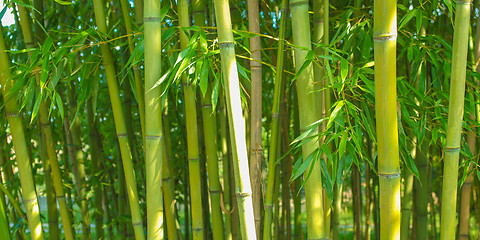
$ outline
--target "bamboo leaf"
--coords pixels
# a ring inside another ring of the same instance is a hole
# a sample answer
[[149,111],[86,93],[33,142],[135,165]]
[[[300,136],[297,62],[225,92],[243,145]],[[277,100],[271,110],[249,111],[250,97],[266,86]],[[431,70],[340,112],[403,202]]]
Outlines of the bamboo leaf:
[[400,21],[400,23],[398,29],[400,29],[404,27],[415,15],[418,10],[419,9],[415,9],[411,11],[406,14]]

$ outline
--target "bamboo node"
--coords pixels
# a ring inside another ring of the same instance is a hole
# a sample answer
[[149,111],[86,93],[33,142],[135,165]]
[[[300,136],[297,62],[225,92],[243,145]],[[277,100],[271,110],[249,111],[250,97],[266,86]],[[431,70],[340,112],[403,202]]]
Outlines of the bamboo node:
[[163,136],[161,135],[145,135],[145,139],[153,139],[154,140],[159,139]]
[[396,178],[401,176],[401,172],[396,172],[398,173],[378,173],[379,177],[384,178]]
[[251,196],[251,194],[249,193],[236,193],[237,198],[241,198],[239,199],[244,198]]
[[290,2],[289,5],[291,7],[298,5],[306,4],[307,6],[309,3],[309,1],[296,1],[294,2]]
[[201,159],[197,157],[198,158],[188,158],[188,161],[198,161]]
[[456,147],[445,147],[445,152],[459,152],[460,150],[460,146]]
[[212,104],[202,104],[202,108],[212,108]]
[[210,194],[216,194],[221,193],[221,190],[211,190],[209,189]]
[[139,225],[143,226],[143,222],[141,221],[132,221],[132,225],[135,226],[139,226]]
[[144,17],[143,20],[145,22],[161,22],[162,19],[159,17]]
[[230,42],[226,41],[227,42],[219,42],[218,45],[220,49],[224,48],[233,47],[235,46],[235,43],[234,42]]
[[7,118],[14,117],[18,116],[18,112],[6,112],[6,116]]
[[126,137],[128,136],[127,133],[121,133],[117,134],[118,139],[119,138]]
[[192,231],[203,231],[203,228],[201,227],[195,227],[197,228],[192,228]]
[[456,1],[456,4],[459,5],[471,5],[471,1]]
[[272,114],[272,118],[278,119],[280,116],[279,112],[273,112]]
[[397,34],[387,34],[383,35],[379,35],[372,37],[374,38],[374,42],[380,42],[385,41],[396,40],[397,38]]

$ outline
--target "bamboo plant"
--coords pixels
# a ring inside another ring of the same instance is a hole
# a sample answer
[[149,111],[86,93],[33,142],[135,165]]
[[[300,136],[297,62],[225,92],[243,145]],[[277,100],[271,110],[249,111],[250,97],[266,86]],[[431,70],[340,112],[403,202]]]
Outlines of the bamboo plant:
[[378,150],[378,160],[380,219],[380,239],[399,239],[400,235],[400,171],[397,124],[396,99],[396,39],[397,35],[396,16],[396,1],[392,0],[374,0],[374,48],[375,70],[375,108]]

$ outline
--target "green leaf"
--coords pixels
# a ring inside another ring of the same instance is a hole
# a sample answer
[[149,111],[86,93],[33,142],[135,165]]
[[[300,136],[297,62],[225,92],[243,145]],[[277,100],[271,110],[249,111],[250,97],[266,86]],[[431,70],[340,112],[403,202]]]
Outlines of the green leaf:
[[314,158],[315,152],[312,152],[301,164],[298,168],[293,170],[292,176],[290,180],[291,182],[298,178],[299,176],[303,174],[308,167],[309,167],[312,162],[312,161]]
[[71,2],[60,0],[56,0],[54,1],[62,5],[70,5],[73,3]]
[[401,20],[398,28],[399,30],[407,24],[415,15],[418,9],[415,9],[411,11],[406,14]]
[[345,80],[348,74],[348,63],[347,59],[343,58],[341,60],[341,77],[342,81],[346,81]]
[[347,132],[343,132],[338,148],[338,154],[339,154],[338,158],[341,159],[345,153],[346,146],[347,140],[348,139]]
[[330,128],[335,120],[340,110],[343,108],[344,102],[343,100],[339,101],[338,100],[337,104],[334,109],[330,115],[327,125],[326,130],[330,129]]

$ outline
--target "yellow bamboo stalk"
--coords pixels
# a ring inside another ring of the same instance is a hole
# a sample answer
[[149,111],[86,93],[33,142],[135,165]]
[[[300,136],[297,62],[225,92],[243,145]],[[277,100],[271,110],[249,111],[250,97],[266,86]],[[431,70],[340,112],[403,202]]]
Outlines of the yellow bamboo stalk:
[[375,71],[375,104],[378,151],[379,196],[380,204],[380,239],[400,239],[400,166],[399,161],[398,138],[396,91],[396,39],[397,35],[396,0],[374,0],[374,49]]
[[462,128],[464,104],[465,84],[468,42],[471,0],[456,1],[456,11],[454,31],[452,61],[452,68],[450,88],[449,105],[446,140],[445,145],[444,172],[443,178],[440,235],[440,240],[455,239],[456,219],[457,186],[458,176],[458,165],[460,149]]

